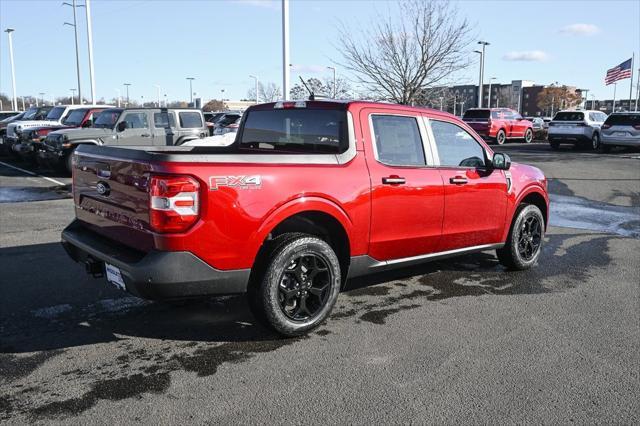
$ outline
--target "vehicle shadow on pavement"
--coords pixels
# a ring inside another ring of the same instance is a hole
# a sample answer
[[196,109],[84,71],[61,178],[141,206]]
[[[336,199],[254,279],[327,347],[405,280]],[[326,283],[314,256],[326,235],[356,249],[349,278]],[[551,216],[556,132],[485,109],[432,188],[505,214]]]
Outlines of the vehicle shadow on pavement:
[[[190,342],[271,342],[283,339],[257,324],[248,309],[244,296],[232,296],[182,302],[178,304],[144,301],[112,288],[104,279],[95,280],[87,276],[82,267],[69,260],[59,244],[50,243],[0,249],[1,268],[7,279],[0,284],[0,293],[4,296],[0,302],[0,353],[23,353],[126,340],[131,337]],[[570,235],[549,235],[539,265],[530,271],[510,272],[500,266],[492,251],[364,277],[349,281],[338,300],[332,319],[359,316],[359,320],[383,325],[385,317],[403,309],[411,309],[427,302],[456,297],[494,295],[523,295],[561,291],[583,281],[589,274],[590,268],[606,266],[610,261],[606,253],[609,235],[593,234],[563,248]],[[563,288],[547,288],[545,282],[549,277],[566,276]],[[585,267],[582,259],[591,258],[594,252],[601,253]]]

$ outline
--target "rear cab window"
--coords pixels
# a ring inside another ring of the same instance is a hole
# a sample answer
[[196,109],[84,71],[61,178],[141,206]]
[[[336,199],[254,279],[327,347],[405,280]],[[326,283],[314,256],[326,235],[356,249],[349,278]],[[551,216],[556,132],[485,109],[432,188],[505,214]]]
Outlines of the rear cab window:
[[277,109],[257,109],[249,110],[245,115],[245,119],[239,140],[238,149],[269,153],[340,154],[348,150],[348,131],[347,114],[344,110],[320,108],[310,108]]
[[[463,116],[463,120],[472,119],[476,120],[478,119],[482,119],[487,120],[492,116],[491,111],[492,110],[486,109],[469,109],[467,110],[466,110]],[[494,117],[492,118],[496,118],[498,117]]]
[[199,128],[203,127],[202,117],[200,113],[193,111],[189,111],[187,112],[179,112],[179,122],[181,128]]

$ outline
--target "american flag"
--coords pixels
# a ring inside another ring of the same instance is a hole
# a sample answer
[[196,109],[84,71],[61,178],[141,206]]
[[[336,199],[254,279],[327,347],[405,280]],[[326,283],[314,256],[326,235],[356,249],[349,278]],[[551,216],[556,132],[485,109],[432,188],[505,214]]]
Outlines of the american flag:
[[605,85],[609,85],[622,79],[631,78],[632,59],[630,58],[617,66],[608,70],[606,74],[605,81]]

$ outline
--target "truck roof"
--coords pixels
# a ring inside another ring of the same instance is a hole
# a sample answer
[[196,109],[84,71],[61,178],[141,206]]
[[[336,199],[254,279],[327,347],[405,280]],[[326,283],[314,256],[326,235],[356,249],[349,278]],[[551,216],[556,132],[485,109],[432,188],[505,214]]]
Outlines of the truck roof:
[[364,100],[324,100],[298,100],[282,101],[266,103],[251,106],[245,111],[248,112],[255,110],[267,110],[274,109],[277,104],[303,102],[305,106],[300,108],[309,107],[319,109],[335,109],[346,110],[352,107],[367,107],[378,108],[382,107],[402,111],[410,111],[420,113],[429,112],[430,114],[454,118],[455,116],[447,112],[422,106],[412,106],[400,104],[376,101]]

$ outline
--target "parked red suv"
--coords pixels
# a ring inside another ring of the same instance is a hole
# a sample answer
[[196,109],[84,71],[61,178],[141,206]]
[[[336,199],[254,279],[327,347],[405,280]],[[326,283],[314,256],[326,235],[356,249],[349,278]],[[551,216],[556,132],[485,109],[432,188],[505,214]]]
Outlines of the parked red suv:
[[522,139],[526,143],[532,143],[534,135],[532,122],[525,119],[516,111],[506,108],[472,108],[465,111],[463,117],[463,121],[467,122],[476,132],[486,140],[495,142],[500,145],[504,144],[508,139]]
[[538,168],[512,163],[506,154],[494,153],[470,127],[450,114],[435,110],[373,102],[298,101],[262,104],[250,107],[243,117],[234,143],[228,147],[150,146],[143,150],[80,144],[73,157],[73,190],[76,218],[62,233],[62,242],[69,255],[94,275],[105,275],[109,282],[140,297],[156,299],[193,297],[246,292],[255,316],[283,335],[297,335],[312,329],[327,318],[344,283],[349,278],[446,257],[494,249],[503,266],[523,270],[534,266],[540,254],[549,211],[546,178]]

